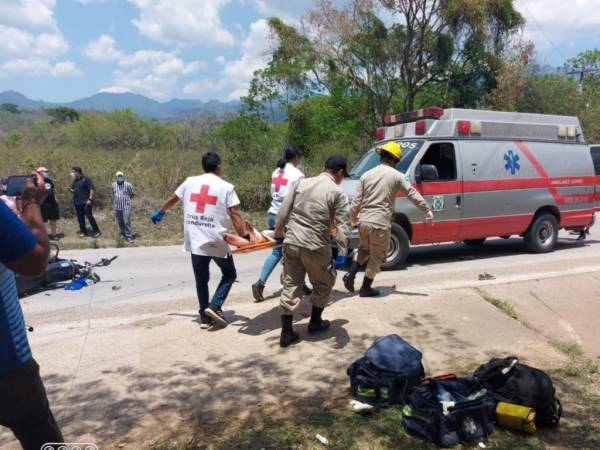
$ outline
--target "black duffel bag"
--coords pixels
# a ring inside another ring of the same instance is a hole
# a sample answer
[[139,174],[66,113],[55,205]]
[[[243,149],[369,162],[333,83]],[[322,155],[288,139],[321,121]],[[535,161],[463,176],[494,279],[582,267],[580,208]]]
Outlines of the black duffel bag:
[[369,347],[364,356],[355,361],[346,369],[350,380],[350,386],[353,397],[362,402],[378,407],[386,407],[391,405],[404,403],[407,394],[412,386],[419,384],[424,374],[422,363],[422,354],[396,334],[392,334],[379,338]]
[[434,443],[443,447],[450,447],[460,443],[478,441],[490,435],[494,431],[495,409],[495,401],[477,381],[470,377],[451,380],[434,380],[422,385],[413,387],[408,397],[408,401],[402,411],[403,415],[402,423],[408,433]]
[[482,386],[489,390],[496,401],[501,401],[534,408],[536,412],[535,424],[539,428],[553,428],[558,425],[562,412],[562,405],[555,395],[555,390],[551,378],[543,371],[518,362],[518,358],[513,356],[505,358],[493,358],[487,363],[481,366],[474,372],[474,376]]

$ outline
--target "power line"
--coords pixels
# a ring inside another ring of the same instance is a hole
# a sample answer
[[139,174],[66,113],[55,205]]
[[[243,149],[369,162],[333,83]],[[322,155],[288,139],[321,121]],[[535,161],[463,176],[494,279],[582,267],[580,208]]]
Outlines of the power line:
[[567,59],[566,57],[560,50],[540,25],[535,18],[527,6],[525,2],[525,0],[518,0],[522,5],[534,23],[544,36],[548,42],[561,57],[562,59],[566,61]]

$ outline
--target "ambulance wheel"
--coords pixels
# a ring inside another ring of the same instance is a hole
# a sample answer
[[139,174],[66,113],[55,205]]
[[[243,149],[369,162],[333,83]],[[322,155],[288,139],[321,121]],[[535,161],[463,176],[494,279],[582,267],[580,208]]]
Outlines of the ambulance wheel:
[[553,251],[557,242],[559,227],[558,221],[554,215],[549,213],[542,213],[534,218],[534,220],[524,235],[524,242],[527,249],[535,253],[544,253]]
[[407,234],[403,227],[396,223],[392,223],[391,229],[390,244],[386,261],[382,264],[381,268],[384,270],[390,270],[398,268],[404,264],[408,256],[409,250],[409,239]]
[[463,242],[468,246],[477,246],[481,245],[485,242],[486,238],[481,238],[479,239],[474,239],[464,240]]

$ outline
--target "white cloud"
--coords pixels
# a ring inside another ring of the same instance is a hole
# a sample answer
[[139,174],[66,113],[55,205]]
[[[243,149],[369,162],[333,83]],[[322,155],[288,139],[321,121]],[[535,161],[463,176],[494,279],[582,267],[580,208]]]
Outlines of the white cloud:
[[140,16],[132,21],[141,33],[151,39],[164,44],[180,46],[215,45],[233,45],[234,37],[221,22],[219,15],[221,9],[230,1],[228,0],[128,0],[140,10]]
[[104,92],[112,92],[105,89],[114,89],[141,92],[157,97],[164,97],[170,94],[177,85],[181,78],[207,69],[207,64],[202,61],[193,61],[185,62],[176,53],[159,50],[139,50],[129,54],[119,50],[114,39],[110,36],[104,34],[94,41],[89,43],[84,50],[84,54],[93,61],[100,62],[116,61],[118,67],[113,72],[113,87],[105,88]]
[[218,64],[224,64],[225,60],[225,57],[222,55],[220,55],[216,57],[215,60]]
[[18,75],[38,75],[49,72],[51,70],[51,66],[49,62],[43,59],[13,59],[15,60],[10,60],[0,65],[0,77],[4,77]]
[[265,19],[261,19],[251,24],[249,33],[242,45],[243,52],[241,58],[226,63],[223,70],[223,75],[227,81],[227,85],[231,86],[233,90],[227,99],[231,100],[237,100],[242,96],[247,94],[248,85],[252,78],[255,71],[266,66],[269,58],[270,44],[270,32],[268,24]]
[[183,88],[183,93],[190,95],[196,95],[205,93],[210,92],[220,91],[224,86],[224,79],[217,82],[214,82],[207,79],[203,79],[198,81],[186,84]]
[[559,0],[520,0],[515,3],[516,9],[526,18],[525,37],[533,41],[539,48],[544,49],[552,48],[551,40],[559,49],[567,41],[576,37],[593,36],[597,35],[600,24],[600,11],[597,0],[573,0],[569,1]]
[[50,74],[55,77],[78,76],[82,75],[82,72],[73,61],[64,61],[56,63],[52,69],[51,68]]
[[78,2],[83,4],[98,3],[104,3],[109,1],[111,0],[77,0]]
[[102,34],[98,39],[89,43],[83,50],[84,55],[93,61],[98,62],[105,62],[118,60],[124,56],[116,47],[115,41],[110,35]]
[[127,88],[119,86],[112,86],[104,88],[103,88],[98,91],[100,93],[118,93],[116,94],[123,93],[127,93],[131,91],[129,88]]
[[0,0],[0,22],[20,27],[57,31],[57,27],[53,17],[53,10],[55,6],[55,0]]
[[56,0],[0,0],[0,65],[3,71],[2,76],[31,75],[41,75],[52,69],[52,62],[60,55],[69,50],[69,45],[62,35],[56,24],[53,15]]

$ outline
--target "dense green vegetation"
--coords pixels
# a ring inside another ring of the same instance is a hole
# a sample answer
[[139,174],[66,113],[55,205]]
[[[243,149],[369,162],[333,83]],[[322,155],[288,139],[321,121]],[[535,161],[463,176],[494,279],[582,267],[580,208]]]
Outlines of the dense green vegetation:
[[[600,72],[587,72],[582,82],[564,74],[569,70],[599,69],[600,50],[590,50],[567,62],[558,71],[537,65],[533,45],[517,37],[524,21],[511,0],[453,0],[442,2],[422,2],[351,0],[341,10],[323,0],[305,18],[306,29],[295,28],[276,18],[271,18],[272,52],[267,67],[255,73],[241,113],[218,120],[211,118],[193,126],[184,124],[166,125],[140,117],[128,109],[104,114],[60,108],[44,111],[27,111],[5,103],[0,109],[0,147],[1,175],[24,173],[40,165],[48,166],[57,183],[63,204],[68,204],[69,167],[78,164],[93,178],[98,188],[98,208],[109,208],[109,187],[116,170],[123,170],[139,191],[138,207],[148,213],[188,175],[200,173],[201,154],[210,149],[223,156],[225,177],[235,184],[245,210],[266,211],[269,177],[285,142],[296,143],[305,153],[304,167],[309,175],[317,172],[327,154],[343,153],[353,162],[371,145],[373,129],[381,124],[383,115],[433,105],[575,115],[581,118],[588,142],[600,142]],[[284,122],[274,123],[271,119],[275,106],[282,106],[288,115]],[[386,24],[382,20],[383,13],[401,18],[398,23]]]

